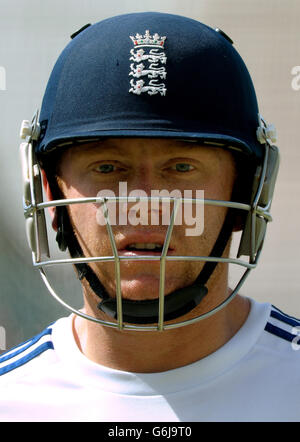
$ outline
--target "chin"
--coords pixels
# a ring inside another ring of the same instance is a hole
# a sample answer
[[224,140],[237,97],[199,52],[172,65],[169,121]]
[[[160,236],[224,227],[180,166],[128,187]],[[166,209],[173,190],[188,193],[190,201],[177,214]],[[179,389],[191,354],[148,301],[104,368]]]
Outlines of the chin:
[[[124,299],[133,300],[144,300],[157,299],[159,296],[159,286],[160,282],[159,278],[151,276],[144,276],[144,277],[132,279],[132,280],[121,281],[121,285],[122,295]],[[169,294],[177,288],[174,283],[175,282],[167,281],[165,283],[165,295]]]

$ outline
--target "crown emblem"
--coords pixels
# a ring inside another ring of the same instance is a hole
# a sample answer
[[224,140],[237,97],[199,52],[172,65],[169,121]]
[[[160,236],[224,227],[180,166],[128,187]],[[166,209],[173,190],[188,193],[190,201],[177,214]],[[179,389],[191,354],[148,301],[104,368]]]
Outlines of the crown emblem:
[[135,46],[150,46],[159,47],[163,48],[166,37],[162,37],[157,33],[155,33],[152,37],[149,30],[146,30],[144,35],[137,33],[135,37],[134,36],[130,36],[130,37],[133,42]]
[[167,91],[165,83],[161,82],[166,78],[166,63],[167,59],[164,48],[166,37],[163,37],[156,33],[152,36],[149,30],[146,30],[144,36],[138,33],[134,36],[129,36],[135,46],[130,51],[130,61],[134,61],[130,65],[130,71],[129,76],[134,77],[130,79],[130,87],[129,92],[138,95],[145,93],[149,95],[158,95],[165,96]]

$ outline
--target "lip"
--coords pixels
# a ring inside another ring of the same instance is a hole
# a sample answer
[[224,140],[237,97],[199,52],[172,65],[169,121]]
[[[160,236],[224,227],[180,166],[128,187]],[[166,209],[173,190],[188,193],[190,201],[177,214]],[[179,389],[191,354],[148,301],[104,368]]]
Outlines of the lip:
[[[156,252],[151,250],[147,251],[130,250],[119,250],[118,252],[119,256],[161,256],[161,253],[163,252]],[[167,255],[171,255],[172,253],[173,252],[169,251],[168,250]]]
[[[135,250],[128,250],[127,248],[130,244],[137,243],[152,243],[159,244],[163,247],[165,239],[165,235],[156,234],[152,232],[142,232],[144,233],[124,234],[124,238],[117,242],[117,247],[119,255],[126,256],[160,256],[162,252],[160,250],[159,252],[149,249],[148,251],[142,250],[141,251]],[[170,240],[170,242],[167,254],[170,255],[175,253],[175,249],[174,245]]]

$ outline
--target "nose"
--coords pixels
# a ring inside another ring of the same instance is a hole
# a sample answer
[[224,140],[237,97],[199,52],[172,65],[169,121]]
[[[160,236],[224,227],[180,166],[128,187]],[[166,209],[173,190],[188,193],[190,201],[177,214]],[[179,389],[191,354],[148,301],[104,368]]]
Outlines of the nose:
[[153,166],[150,161],[146,160],[141,160],[140,164],[134,168],[132,173],[130,176],[127,184],[128,188],[128,192],[133,192],[138,195],[139,192],[144,195],[151,196],[151,192],[159,188],[159,183],[157,178],[157,174]]
[[127,204],[120,205],[119,208],[122,216],[127,219],[131,225],[144,225],[159,226],[163,224],[167,224],[169,219],[170,203],[163,203],[153,196],[161,195],[161,191],[165,189],[163,181],[160,177],[160,173],[151,162],[151,158],[145,158],[134,170],[127,183],[127,194],[123,196],[128,196],[136,199],[127,202]]

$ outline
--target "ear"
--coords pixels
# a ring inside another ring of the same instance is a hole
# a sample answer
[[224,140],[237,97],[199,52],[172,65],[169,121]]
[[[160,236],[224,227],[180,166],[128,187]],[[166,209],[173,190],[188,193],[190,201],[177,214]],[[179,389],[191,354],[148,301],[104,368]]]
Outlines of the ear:
[[[54,200],[50,186],[46,174],[44,170],[41,170],[43,185],[46,197],[48,201],[52,201]],[[57,216],[56,207],[49,207],[48,210],[50,214],[52,221],[52,226],[55,232],[56,230],[57,232]]]

